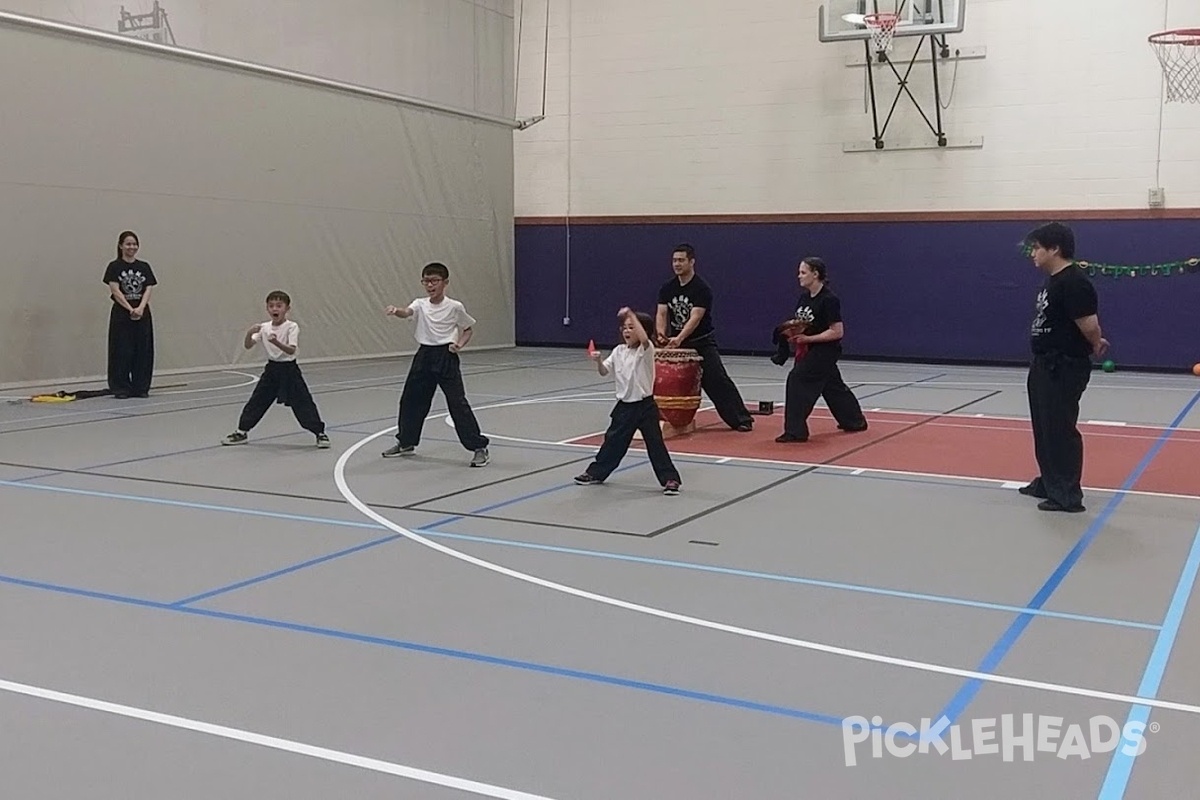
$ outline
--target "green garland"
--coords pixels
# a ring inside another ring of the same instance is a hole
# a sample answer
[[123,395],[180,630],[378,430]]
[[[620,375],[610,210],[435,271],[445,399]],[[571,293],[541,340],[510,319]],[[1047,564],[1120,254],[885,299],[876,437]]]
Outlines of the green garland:
[[1157,264],[1137,266],[1124,266],[1094,263],[1085,261],[1076,262],[1092,276],[1100,275],[1108,277],[1167,276],[1174,274],[1195,273],[1200,270],[1200,258],[1191,258],[1187,260]]
[[[1200,272],[1200,258],[1193,257],[1185,260],[1156,264],[1133,266],[1096,263],[1080,260],[1075,262],[1090,275],[1094,277],[1098,275],[1108,277],[1166,276]],[[1022,254],[1028,258],[1032,253],[1032,245],[1027,243],[1022,246]]]

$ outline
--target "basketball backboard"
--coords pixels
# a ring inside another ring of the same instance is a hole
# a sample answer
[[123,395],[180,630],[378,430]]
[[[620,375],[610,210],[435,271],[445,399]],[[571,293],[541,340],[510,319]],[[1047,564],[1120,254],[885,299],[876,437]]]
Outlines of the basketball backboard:
[[966,0],[827,0],[818,10],[819,41],[830,42],[870,39],[871,35],[863,21],[864,15],[874,13],[895,13],[900,17],[894,33],[896,38],[957,33],[963,31]]

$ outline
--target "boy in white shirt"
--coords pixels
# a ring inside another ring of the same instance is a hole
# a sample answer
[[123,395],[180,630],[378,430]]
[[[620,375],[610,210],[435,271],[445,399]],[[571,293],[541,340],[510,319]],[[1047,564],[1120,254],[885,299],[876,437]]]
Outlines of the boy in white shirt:
[[589,357],[597,361],[598,373],[603,376],[613,372],[617,402],[611,413],[612,420],[596,458],[583,473],[575,478],[577,485],[601,484],[617,467],[628,451],[635,431],[640,431],[654,472],[666,495],[678,495],[681,481],[667,449],[659,425],[659,410],[654,398],[655,348],[646,331],[654,326],[649,314],[632,312],[627,306],[618,311],[624,345],[616,347],[602,362],[598,353],[589,353]]
[[331,445],[325,427],[296,359],[299,325],[287,318],[291,301],[290,296],[282,291],[273,291],[265,298],[270,321],[255,324],[246,332],[243,344],[247,351],[260,341],[268,358],[261,377],[241,413],[237,429],[222,440],[222,445],[239,445],[248,442],[248,432],[258,424],[272,404],[277,403],[290,407],[301,426],[315,435],[318,448],[325,449]]
[[489,439],[483,435],[466,396],[458,353],[465,347],[471,338],[476,320],[468,314],[462,302],[445,296],[450,272],[445,265],[435,262],[424,266],[421,279],[428,297],[415,299],[406,307],[387,306],[386,315],[404,318],[415,317],[415,337],[419,345],[410,367],[399,403],[397,443],[381,454],[385,458],[412,455],[420,440],[424,422],[429,413],[436,388],[441,388],[458,437],[463,447],[474,453],[470,467],[485,467],[489,462]]

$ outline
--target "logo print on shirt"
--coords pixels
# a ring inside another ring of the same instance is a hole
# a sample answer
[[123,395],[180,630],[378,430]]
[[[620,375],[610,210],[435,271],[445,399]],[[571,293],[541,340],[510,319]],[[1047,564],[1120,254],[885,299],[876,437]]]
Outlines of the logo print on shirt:
[[123,293],[127,299],[141,299],[143,287],[146,281],[145,275],[140,270],[123,270],[119,276],[119,284]]
[[1035,318],[1030,329],[1035,336],[1043,333],[1047,333],[1049,329],[1046,325],[1047,320],[1045,313],[1048,306],[1048,291],[1044,289],[1038,293],[1035,304]]
[[693,309],[693,305],[689,298],[683,295],[679,295],[674,298],[667,304],[671,315],[671,325],[673,332],[677,333],[682,330],[690,318]]

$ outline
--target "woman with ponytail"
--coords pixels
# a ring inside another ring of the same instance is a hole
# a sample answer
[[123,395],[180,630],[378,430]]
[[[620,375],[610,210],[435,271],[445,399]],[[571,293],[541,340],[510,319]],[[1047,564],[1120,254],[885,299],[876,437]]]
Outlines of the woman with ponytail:
[[[858,400],[841,376],[837,363],[841,354],[844,331],[839,298],[828,288],[828,267],[822,259],[808,256],[799,263],[798,280],[802,290],[792,318],[776,327],[775,340],[781,349],[791,346],[795,356],[793,366],[787,380],[783,434],[775,439],[780,443],[805,442],[809,437],[808,419],[818,399],[823,398],[841,430],[851,432],[867,430],[867,423]],[[771,360],[782,365],[786,360],[786,349]]]

